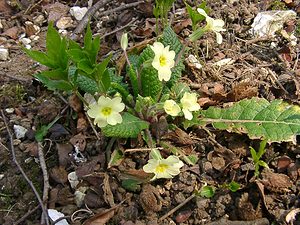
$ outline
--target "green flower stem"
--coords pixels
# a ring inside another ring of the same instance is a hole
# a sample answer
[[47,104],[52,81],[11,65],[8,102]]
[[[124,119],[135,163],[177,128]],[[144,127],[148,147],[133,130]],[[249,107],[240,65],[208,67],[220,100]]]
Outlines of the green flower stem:
[[79,92],[80,91],[76,90],[75,93],[77,96],[83,103],[85,105],[88,107],[89,107],[89,104],[88,103],[84,98]]

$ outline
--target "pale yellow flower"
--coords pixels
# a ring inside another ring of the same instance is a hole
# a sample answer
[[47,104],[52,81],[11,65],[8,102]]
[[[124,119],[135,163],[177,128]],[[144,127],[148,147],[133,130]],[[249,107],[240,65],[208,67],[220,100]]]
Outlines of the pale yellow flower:
[[196,111],[200,109],[200,105],[197,102],[197,97],[196,93],[191,93],[185,92],[184,95],[180,101],[182,105],[182,112],[183,112],[186,119],[188,120],[192,120],[193,116],[191,112],[194,111]]
[[178,104],[173,100],[166,100],[163,107],[166,113],[170,115],[175,117],[176,116],[181,112],[181,110]]
[[147,173],[153,173],[155,174],[153,178],[150,180],[153,180],[161,178],[172,178],[180,173],[180,168],[184,165],[182,161],[176,156],[170,156],[166,159],[150,159],[147,164],[143,166],[143,170]]
[[152,62],[152,66],[158,71],[158,77],[160,81],[164,80],[166,81],[170,80],[171,74],[171,68],[174,67],[175,63],[174,59],[175,57],[175,53],[172,49],[170,52],[169,47],[171,46],[166,46],[165,48],[163,44],[159,42],[155,42],[151,48],[155,54],[154,58]]
[[120,40],[121,47],[125,52],[128,46],[128,37],[127,33],[123,33],[121,37],[121,42]]
[[115,125],[122,122],[122,118],[120,114],[124,109],[125,108],[125,104],[121,102],[121,98],[120,97],[116,97],[112,99],[108,97],[101,96],[98,100],[97,103],[95,103],[89,106],[90,109],[86,113],[92,118],[94,118],[94,124],[96,124],[100,127],[104,127],[108,124],[113,125]]
[[198,7],[197,11],[206,18],[206,23],[207,23],[205,27],[204,26],[204,30],[209,31],[213,31],[216,35],[216,39],[218,44],[221,44],[222,42],[222,35],[219,33],[222,31],[227,31],[223,27],[225,24],[223,20],[219,19],[214,19],[208,16],[206,12],[203,9],[199,8]]

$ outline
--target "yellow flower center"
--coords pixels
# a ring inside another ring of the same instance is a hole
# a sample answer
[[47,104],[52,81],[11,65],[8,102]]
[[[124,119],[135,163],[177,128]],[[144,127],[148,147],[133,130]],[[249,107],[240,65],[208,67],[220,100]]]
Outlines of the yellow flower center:
[[161,55],[159,59],[160,66],[166,66],[167,60],[165,56],[163,55]]
[[109,116],[111,114],[112,110],[112,108],[110,107],[104,107],[101,111],[101,113],[105,116]]
[[159,164],[155,169],[157,173],[162,173],[166,171],[168,169],[169,165],[165,164]]

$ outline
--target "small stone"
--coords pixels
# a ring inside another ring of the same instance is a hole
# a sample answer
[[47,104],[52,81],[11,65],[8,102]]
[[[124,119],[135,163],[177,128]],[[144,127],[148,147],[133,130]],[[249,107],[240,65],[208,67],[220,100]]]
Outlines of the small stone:
[[32,41],[28,38],[24,38],[20,39],[21,43],[25,46],[30,44],[31,42]]
[[40,15],[36,16],[33,20],[34,24],[41,26],[42,26],[42,24],[46,21],[44,16],[43,15]]
[[14,125],[13,127],[16,138],[19,139],[24,138],[27,131],[28,130],[24,127],[19,125]]
[[73,21],[71,17],[64,17],[60,18],[56,23],[56,27],[59,29],[63,29],[62,30],[69,28],[73,26]]
[[5,175],[4,174],[0,174],[0,180],[4,178]]
[[0,60],[4,61],[8,60],[9,54],[9,53],[8,49],[6,49],[2,46],[0,46]]
[[82,19],[86,13],[88,9],[86,8],[88,7],[82,7],[82,8],[77,6],[73,6],[75,7],[70,8],[70,14],[78,21],[82,20]]
[[14,112],[14,108],[9,108],[5,109],[6,113],[10,114]]

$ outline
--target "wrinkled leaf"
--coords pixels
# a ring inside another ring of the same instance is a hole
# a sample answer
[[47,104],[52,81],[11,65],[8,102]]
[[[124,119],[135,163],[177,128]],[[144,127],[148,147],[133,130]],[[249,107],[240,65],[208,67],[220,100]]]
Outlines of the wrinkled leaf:
[[130,138],[136,138],[141,131],[149,127],[149,123],[138,118],[128,113],[124,113],[122,116],[123,119],[122,123],[114,125],[115,126],[110,125],[106,125],[108,126],[102,128],[102,131],[104,135],[108,137]]
[[300,133],[300,107],[295,105],[291,105],[278,99],[271,102],[269,102],[265,99],[261,98],[254,98],[250,99],[245,99],[234,104],[230,107],[222,109],[215,107],[211,107],[208,109],[201,112],[201,117],[199,118],[199,122],[211,123],[216,129],[226,130],[241,133],[247,133],[250,138],[265,139],[268,141],[272,142],[293,141],[296,135]]

